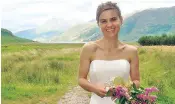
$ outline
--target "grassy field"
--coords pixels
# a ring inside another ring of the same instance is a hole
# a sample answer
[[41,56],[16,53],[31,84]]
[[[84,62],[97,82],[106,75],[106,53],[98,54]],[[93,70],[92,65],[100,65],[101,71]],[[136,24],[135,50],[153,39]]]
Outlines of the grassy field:
[[175,83],[175,47],[173,46],[153,46],[147,47],[149,46],[144,46],[139,49],[140,65],[141,81],[141,85],[145,87],[148,86],[157,86],[160,91],[158,94],[158,104],[175,104]]
[[14,44],[16,45],[2,46],[2,103],[5,104],[23,104],[25,101],[25,104],[40,104],[41,102],[45,102],[51,104],[56,104],[57,100],[61,96],[68,90],[69,86],[73,86],[77,85],[77,75],[78,63],[80,48],[83,44],[76,44],[72,45],[66,44],[60,44],[62,45],[54,44],[51,45],[47,44]]
[[[18,44],[4,45],[0,48],[2,48],[2,77],[1,75],[2,83],[1,87],[2,91],[2,104],[40,104],[44,103],[51,104],[56,104],[59,98],[70,88],[77,85],[77,79],[79,59],[79,55],[81,48],[82,44],[42,44],[36,43],[38,44]],[[152,86],[156,86],[161,90],[158,94],[158,104],[174,104],[175,100],[175,68],[175,46],[152,46],[148,47],[144,46],[139,48],[140,67],[141,81],[142,86],[147,87]]]

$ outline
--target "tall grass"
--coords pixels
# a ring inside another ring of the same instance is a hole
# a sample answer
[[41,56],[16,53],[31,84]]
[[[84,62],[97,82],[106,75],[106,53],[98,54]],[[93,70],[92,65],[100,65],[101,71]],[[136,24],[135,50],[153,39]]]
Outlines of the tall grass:
[[158,103],[161,104],[175,104],[175,83],[174,85],[175,79],[175,54],[174,56],[175,51],[171,51],[174,50],[173,47],[166,48],[168,47],[166,46],[164,47],[160,46],[154,47],[154,46],[152,47],[143,47],[139,49],[140,62],[141,62],[140,66],[141,80],[141,85],[146,86],[144,87],[151,86],[157,86],[160,91],[158,94]]
[[[78,47],[74,44],[70,49],[70,45],[65,45],[59,46],[55,48],[51,45],[52,46],[43,46],[40,48],[36,49],[32,48],[35,47],[31,45],[27,51],[21,50],[22,51],[12,52],[14,51],[6,52],[2,51],[2,77],[1,75],[2,83],[2,103],[5,104],[13,103],[16,104],[22,103],[29,104],[37,104],[41,103],[41,98],[43,103],[51,103],[55,104],[58,100],[61,95],[67,91],[69,87],[77,85],[77,75],[79,54],[80,50],[80,46]],[[53,96],[50,99],[49,96]],[[65,48],[62,47],[65,46]]]

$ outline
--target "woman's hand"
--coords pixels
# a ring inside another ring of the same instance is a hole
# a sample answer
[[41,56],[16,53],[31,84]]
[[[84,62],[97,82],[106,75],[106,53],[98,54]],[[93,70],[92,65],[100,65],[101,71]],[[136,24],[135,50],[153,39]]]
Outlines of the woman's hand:
[[95,91],[93,92],[102,98],[105,97],[107,92],[105,88],[105,86],[101,86],[97,85]]

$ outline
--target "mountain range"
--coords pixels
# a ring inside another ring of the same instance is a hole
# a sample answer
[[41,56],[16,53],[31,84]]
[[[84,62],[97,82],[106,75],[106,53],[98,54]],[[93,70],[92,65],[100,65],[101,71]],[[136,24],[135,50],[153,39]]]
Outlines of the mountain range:
[[58,35],[62,33],[72,26],[74,24],[70,23],[67,23],[67,21],[62,19],[55,18],[51,18],[41,25],[35,28],[30,29],[21,31],[14,33],[16,36],[23,38],[30,39],[36,41],[44,42],[48,40],[47,39],[55,35],[55,34]]
[[[164,8],[149,9],[138,12],[133,14],[126,18],[125,19],[122,26],[119,34],[119,38],[120,40],[129,42],[130,41],[137,41],[141,36],[150,35],[160,35],[166,33],[174,33],[175,31],[175,6],[172,7]],[[15,35],[21,37],[41,42],[49,42],[53,43],[64,42],[85,42],[95,40],[101,37],[102,37],[102,33],[101,33],[99,28],[97,25],[95,20],[90,21],[86,23],[78,24],[74,26],[71,26],[67,23],[62,21],[62,20],[53,19],[49,21],[48,21],[44,24],[43,25],[38,27],[38,28],[26,30],[15,33]]]

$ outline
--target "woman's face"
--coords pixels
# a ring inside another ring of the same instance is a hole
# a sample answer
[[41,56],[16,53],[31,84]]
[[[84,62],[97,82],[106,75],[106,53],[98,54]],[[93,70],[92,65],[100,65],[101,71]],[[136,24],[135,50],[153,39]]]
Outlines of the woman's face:
[[122,23],[122,18],[120,18],[116,10],[112,9],[111,10],[107,10],[103,11],[99,17],[99,22],[98,24],[100,28],[103,33],[104,37],[110,38],[115,37],[119,36],[118,35],[118,33],[120,29],[120,27]]

